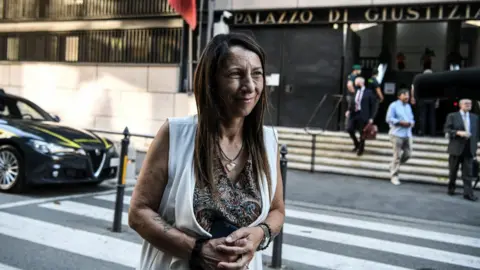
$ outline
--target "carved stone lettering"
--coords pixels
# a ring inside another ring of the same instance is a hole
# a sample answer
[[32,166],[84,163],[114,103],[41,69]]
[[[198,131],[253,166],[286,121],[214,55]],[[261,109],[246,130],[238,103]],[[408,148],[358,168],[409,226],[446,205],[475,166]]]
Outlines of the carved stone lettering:
[[269,12],[271,13],[268,13],[266,20],[265,18],[265,23],[268,24],[276,24],[276,19],[273,13]]
[[348,10],[346,9],[344,9],[344,21],[347,22],[349,18],[348,14]]
[[234,24],[238,24],[242,23],[244,16],[244,14],[242,13],[235,13],[234,18]]
[[247,24],[253,24],[253,20],[251,15],[250,14],[246,14],[244,19],[244,23]]
[[375,23],[391,21],[398,22],[406,21],[471,20],[480,19],[480,5],[475,3],[463,4],[433,4],[426,6],[416,6],[412,5],[373,7],[363,7],[341,8],[306,10],[254,11],[236,12],[233,19],[235,25],[262,25],[267,24],[271,25],[288,24],[309,24],[344,23],[370,22]]
[[391,16],[392,20],[397,21],[399,21],[403,19],[403,12],[404,12],[403,8],[398,8],[400,9],[394,8],[392,8],[391,12]]
[[331,23],[338,22],[340,19],[341,14],[339,10],[335,9],[331,9],[329,12],[329,22]]
[[281,24],[286,23],[287,23],[287,18],[286,20],[287,14],[287,12],[283,11],[285,12],[282,12],[278,21],[278,23],[283,23]]
[[443,6],[440,6],[438,12],[438,19],[443,19]]
[[459,19],[460,17],[458,13],[458,7],[459,9],[458,5],[455,5],[451,11],[450,12],[448,16],[448,19]]
[[297,11],[294,11],[290,18],[289,23],[291,24],[295,24],[299,22],[297,17],[298,13]]
[[480,19],[480,8],[479,8],[476,13],[473,17],[472,19]]
[[365,11],[365,17],[367,21],[377,21],[379,17],[379,15],[378,11],[374,8],[370,8]]
[[306,24],[311,22],[313,19],[313,13],[310,11],[302,11],[300,14],[300,20],[301,22]]
[[255,24],[262,24],[265,22],[260,18],[260,14],[258,11],[255,15]]
[[382,19],[383,21],[387,20],[387,8],[383,8],[382,11]]
[[420,18],[420,14],[419,11],[412,7],[408,7],[410,8],[407,8],[407,14],[406,19],[409,20],[418,20]]
[[426,13],[425,17],[428,21],[429,20],[431,19],[431,8],[429,5],[427,8],[426,6],[426,11],[425,15]]

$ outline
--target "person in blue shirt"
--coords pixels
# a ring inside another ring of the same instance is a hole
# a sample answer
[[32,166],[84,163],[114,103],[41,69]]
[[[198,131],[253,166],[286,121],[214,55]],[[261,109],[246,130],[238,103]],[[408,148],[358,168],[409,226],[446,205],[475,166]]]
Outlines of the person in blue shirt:
[[409,103],[409,89],[401,89],[397,94],[398,100],[393,102],[389,105],[386,117],[386,121],[390,127],[389,134],[393,149],[393,157],[391,165],[390,164],[391,179],[392,184],[399,185],[400,181],[398,176],[400,165],[406,163],[411,156],[412,148],[412,128],[415,123],[412,109]]

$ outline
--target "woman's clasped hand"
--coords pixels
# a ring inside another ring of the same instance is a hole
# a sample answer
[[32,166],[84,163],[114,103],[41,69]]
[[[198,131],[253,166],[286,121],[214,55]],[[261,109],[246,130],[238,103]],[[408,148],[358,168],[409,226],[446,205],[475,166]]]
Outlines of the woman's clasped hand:
[[247,228],[242,228],[234,232],[229,236],[225,238],[212,239],[208,241],[203,245],[201,253],[201,264],[204,270],[226,269],[233,270],[240,270],[247,269],[250,262],[253,258],[255,253],[263,238],[263,230],[258,227],[249,227]]

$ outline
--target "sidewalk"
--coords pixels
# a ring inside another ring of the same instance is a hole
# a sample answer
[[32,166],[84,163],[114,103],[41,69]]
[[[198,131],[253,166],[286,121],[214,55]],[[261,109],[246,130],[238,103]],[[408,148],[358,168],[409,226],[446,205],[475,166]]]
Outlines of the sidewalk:
[[[438,221],[475,226],[480,226],[480,202],[473,202],[463,199],[463,188],[457,187],[456,196],[447,196],[447,186],[404,182],[398,187],[386,180],[372,179],[352,176],[321,173],[312,173],[290,169],[287,174],[286,200],[302,202],[352,210],[368,211],[434,221]],[[477,197],[480,192],[476,190]]]

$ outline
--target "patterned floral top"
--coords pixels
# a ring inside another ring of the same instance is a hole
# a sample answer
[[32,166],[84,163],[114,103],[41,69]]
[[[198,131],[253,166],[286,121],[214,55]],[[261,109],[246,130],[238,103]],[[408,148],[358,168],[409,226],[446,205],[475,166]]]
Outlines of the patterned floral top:
[[214,217],[217,213],[221,215],[237,227],[246,227],[255,221],[261,213],[261,195],[256,176],[254,176],[252,159],[249,157],[235,184],[228,177],[219,157],[217,157],[214,166],[214,175],[219,196],[216,200],[213,199],[211,191],[209,187],[202,188],[197,185],[195,185],[193,203],[195,216],[197,221],[206,231],[210,232]]

